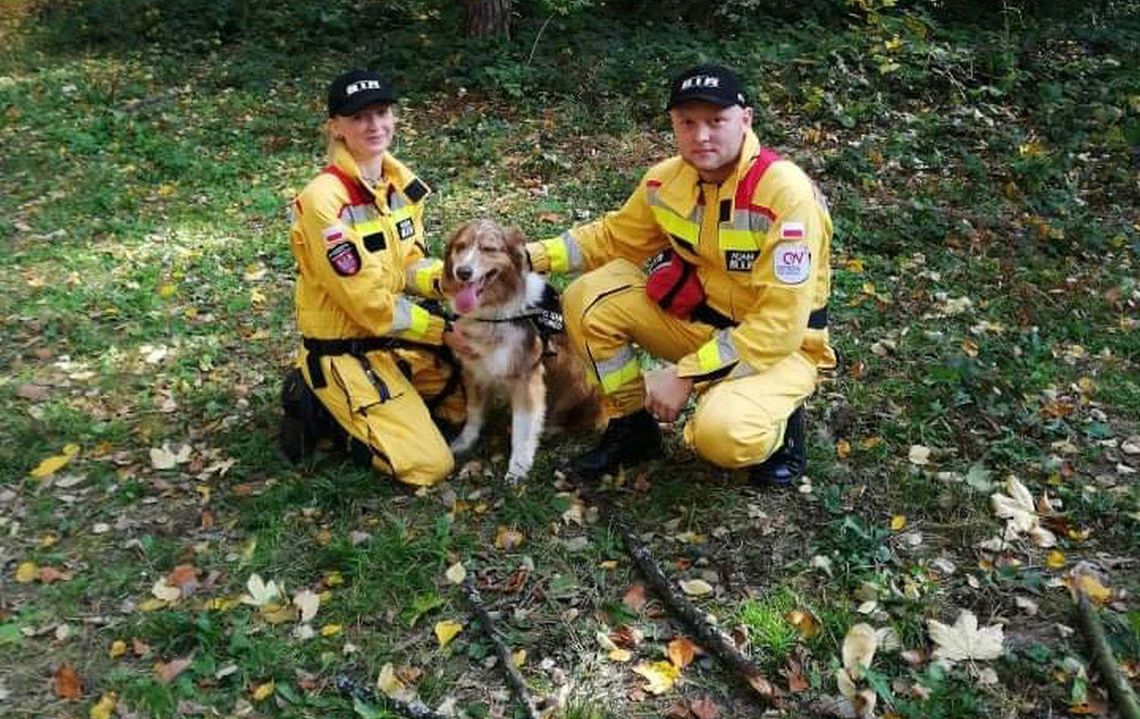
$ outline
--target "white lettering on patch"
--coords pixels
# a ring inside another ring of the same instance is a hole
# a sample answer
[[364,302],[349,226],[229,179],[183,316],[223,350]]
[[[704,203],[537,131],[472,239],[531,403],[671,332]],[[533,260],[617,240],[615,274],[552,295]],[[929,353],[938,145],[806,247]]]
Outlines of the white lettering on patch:
[[811,265],[811,255],[807,244],[802,242],[784,242],[777,245],[773,252],[773,268],[776,279],[785,284],[799,284],[805,281],[809,277]]

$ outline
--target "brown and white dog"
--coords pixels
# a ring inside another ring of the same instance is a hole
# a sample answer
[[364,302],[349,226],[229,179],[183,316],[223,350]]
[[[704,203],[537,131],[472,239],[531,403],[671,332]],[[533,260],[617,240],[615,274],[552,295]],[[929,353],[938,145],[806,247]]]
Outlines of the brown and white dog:
[[446,244],[441,288],[457,315],[455,324],[472,349],[471,356],[460,356],[467,399],[467,422],[450,447],[457,454],[470,450],[481,434],[490,395],[505,388],[512,414],[511,450],[507,472],[508,481],[515,482],[529,474],[544,426],[572,431],[596,429],[603,419],[600,395],[586,379],[584,364],[575,356],[561,328],[561,313],[557,295],[541,276],[529,270],[522,233],[489,220],[477,220],[460,227]]

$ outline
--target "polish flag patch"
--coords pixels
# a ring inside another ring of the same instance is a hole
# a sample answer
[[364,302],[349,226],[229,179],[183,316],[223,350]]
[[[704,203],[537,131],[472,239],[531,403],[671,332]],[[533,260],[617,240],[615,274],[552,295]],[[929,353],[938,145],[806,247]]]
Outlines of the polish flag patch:
[[339,224],[335,224],[322,230],[322,234],[326,246],[330,246],[334,245],[343,239],[344,235],[344,230],[343,226]]
[[800,284],[809,278],[811,266],[811,256],[809,246],[804,242],[783,242],[774,247],[773,258],[773,270],[776,278],[780,283],[792,285]]
[[781,240],[803,240],[805,237],[805,228],[803,223],[799,222],[787,222],[780,225],[780,236]]

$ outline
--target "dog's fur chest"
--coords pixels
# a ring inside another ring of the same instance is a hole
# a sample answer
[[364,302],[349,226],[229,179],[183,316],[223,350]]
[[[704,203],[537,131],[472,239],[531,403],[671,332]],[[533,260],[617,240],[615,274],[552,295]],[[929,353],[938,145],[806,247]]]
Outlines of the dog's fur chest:
[[502,321],[493,322],[461,319],[457,324],[472,346],[480,356],[480,361],[465,363],[465,367],[480,384],[489,385],[516,378],[533,372],[541,356],[541,345],[537,332],[528,320]]

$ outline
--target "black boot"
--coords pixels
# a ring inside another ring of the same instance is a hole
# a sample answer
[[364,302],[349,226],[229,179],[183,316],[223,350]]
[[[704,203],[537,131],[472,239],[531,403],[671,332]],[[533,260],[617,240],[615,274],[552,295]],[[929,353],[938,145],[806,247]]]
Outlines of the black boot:
[[804,474],[806,467],[806,452],[805,441],[806,435],[804,411],[801,405],[789,416],[785,430],[783,444],[767,460],[751,469],[750,478],[753,484],[772,486],[788,486]]
[[615,472],[621,467],[631,465],[661,456],[662,437],[657,422],[644,408],[628,415],[611,419],[597,445],[592,449],[574,459],[570,467],[580,478],[595,479],[607,473]]
[[283,381],[281,396],[283,415],[279,427],[278,442],[281,453],[289,462],[296,463],[313,452],[319,441],[336,437],[339,426],[305,381],[299,369],[294,368],[287,373]]

